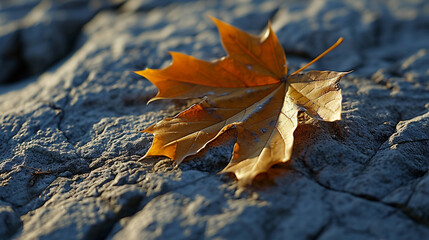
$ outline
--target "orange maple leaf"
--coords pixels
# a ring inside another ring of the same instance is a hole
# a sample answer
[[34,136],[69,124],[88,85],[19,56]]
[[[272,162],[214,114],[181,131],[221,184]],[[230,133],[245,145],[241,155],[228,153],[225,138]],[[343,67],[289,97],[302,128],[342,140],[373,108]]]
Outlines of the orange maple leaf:
[[151,147],[143,158],[150,156],[167,156],[179,164],[187,157],[196,154],[228,130],[236,131],[236,141],[230,163],[221,172],[233,172],[242,186],[250,183],[256,175],[265,172],[274,164],[288,161],[291,157],[294,131],[298,124],[297,116],[299,111],[304,111],[312,118],[325,121],[335,121],[341,119],[341,105],[342,97],[338,82],[348,72],[318,71],[310,71],[304,74],[297,74],[341,43],[342,38],[335,44],[307,65],[287,77],[286,57],[283,50],[269,24],[266,32],[260,37],[253,36],[217,19],[212,18],[218,27],[223,45],[229,55],[213,62],[204,61],[180,53],[172,52],[173,63],[165,69],[147,69],[136,73],[147,78],[158,88],[159,92],[152,100],[168,98],[181,99],[202,98],[201,102],[193,105],[173,118],[166,118],[143,131],[154,134],[154,139]]

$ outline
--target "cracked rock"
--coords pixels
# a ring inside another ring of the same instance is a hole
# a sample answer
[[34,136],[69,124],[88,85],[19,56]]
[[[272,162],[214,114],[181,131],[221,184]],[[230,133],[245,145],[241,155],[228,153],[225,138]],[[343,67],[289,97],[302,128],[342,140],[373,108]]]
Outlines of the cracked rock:
[[[0,87],[0,239],[296,239],[429,239],[429,133],[428,48],[429,3],[424,0],[364,1],[314,0],[303,3],[295,0],[279,1],[246,0],[240,1],[154,1],[150,0],[96,1],[50,1],[23,0],[0,2],[0,82],[21,79],[25,81]],[[342,35],[345,39],[342,45],[310,68],[344,71],[355,70],[340,81],[343,92],[342,121],[299,126],[296,130],[292,160],[287,163],[277,165],[257,178],[253,186],[242,192],[238,191],[234,176],[218,174],[230,157],[233,141],[215,148],[177,167],[167,157],[139,161],[149,148],[153,137],[142,130],[165,117],[173,116],[188,106],[185,102],[165,100],[145,104],[156,94],[156,89],[149,81],[131,72],[147,68],[163,68],[172,61],[167,51],[177,51],[207,60],[217,59],[225,55],[214,24],[206,16],[214,16],[255,34],[262,33],[269,19],[286,52],[289,71],[296,70],[326,49]]]
[[79,33],[82,26],[87,22],[99,11],[103,9],[115,7],[121,1],[75,0],[57,1],[47,0],[32,0],[14,3],[6,1],[3,5],[0,3],[0,46],[0,63],[3,69],[0,75],[0,84],[19,80],[23,77],[35,74],[39,74],[51,66],[57,61],[66,56],[73,47],[74,42]]

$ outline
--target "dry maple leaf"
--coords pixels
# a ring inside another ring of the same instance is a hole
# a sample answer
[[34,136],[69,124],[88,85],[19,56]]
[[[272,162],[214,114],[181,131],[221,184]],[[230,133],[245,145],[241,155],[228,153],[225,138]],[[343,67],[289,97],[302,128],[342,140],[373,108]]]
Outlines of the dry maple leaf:
[[155,134],[152,146],[143,158],[150,156],[167,156],[179,164],[187,157],[196,154],[228,130],[236,131],[236,141],[230,163],[221,172],[233,172],[242,186],[250,183],[257,174],[265,172],[274,164],[288,161],[291,157],[294,131],[298,124],[297,116],[299,111],[304,111],[311,117],[318,120],[331,121],[340,120],[342,95],[338,82],[348,72],[318,71],[310,71],[304,74],[296,74],[342,43],[342,38],[330,48],[304,67],[287,77],[286,57],[283,50],[269,24],[267,30],[261,37],[253,36],[217,19],[212,18],[218,27],[223,45],[229,55],[213,62],[204,61],[179,53],[172,52],[173,63],[166,68],[158,70],[150,69],[135,72],[151,81],[159,90],[158,95],[151,100],[169,98],[179,99],[202,98],[202,102],[193,105],[186,110],[171,118],[167,118],[147,128],[144,132]]

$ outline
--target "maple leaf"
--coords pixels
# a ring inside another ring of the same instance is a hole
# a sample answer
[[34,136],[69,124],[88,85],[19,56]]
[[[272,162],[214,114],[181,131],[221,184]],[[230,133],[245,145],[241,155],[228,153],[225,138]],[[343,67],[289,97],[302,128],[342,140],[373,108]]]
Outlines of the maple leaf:
[[274,164],[288,161],[291,156],[294,138],[293,134],[298,124],[297,116],[299,111],[304,111],[312,118],[325,121],[335,121],[341,119],[341,105],[342,97],[338,82],[347,72],[319,71],[310,71],[304,74],[297,74],[340,44],[342,39],[305,66],[287,77],[286,58],[283,49],[269,24],[265,33],[259,37],[251,35],[217,19],[212,18],[218,28],[223,45],[228,55],[218,60],[211,62],[201,60],[179,53],[171,52],[172,64],[165,69],[146,69],[135,73],[148,78],[158,89],[158,95],[151,100],[170,98],[179,99],[202,98],[201,102],[193,105],[174,117],[166,118],[143,131],[154,135],[154,139],[151,147],[143,158],[151,156],[167,156],[179,164],[187,157],[198,153],[228,130],[236,131],[236,140],[231,160],[221,172],[233,172],[242,186],[251,182],[255,176],[266,171]]

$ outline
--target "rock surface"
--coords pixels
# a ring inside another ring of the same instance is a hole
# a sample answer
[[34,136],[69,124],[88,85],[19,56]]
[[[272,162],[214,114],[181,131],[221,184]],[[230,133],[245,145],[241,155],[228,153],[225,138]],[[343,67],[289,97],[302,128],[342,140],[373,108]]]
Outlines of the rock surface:
[[[427,239],[429,235],[429,43],[429,2],[424,0],[404,1],[352,1],[315,0],[311,1],[183,1],[128,0],[122,4],[106,1],[70,1],[60,6],[53,1],[5,1],[0,10],[0,82],[8,80],[20,69],[26,69],[24,76],[43,72],[20,83],[0,86],[0,239],[286,239]],[[170,160],[140,162],[136,161],[149,149],[152,136],[138,132],[164,117],[173,115],[186,105],[176,101],[161,101],[145,104],[156,92],[155,87],[131,71],[165,66],[171,61],[167,51],[177,51],[205,59],[215,59],[224,55],[215,27],[206,16],[211,15],[259,35],[269,19],[286,51],[289,69],[293,71],[327,48],[340,36],[345,37],[345,43],[311,68],[354,72],[341,81],[343,92],[343,120],[335,124],[304,125],[297,128],[295,142],[293,159],[287,164],[276,166],[246,191],[238,194],[234,178],[216,174],[229,160],[231,144],[208,151],[205,155],[175,168]]]
[[0,3],[0,64],[2,67],[0,74],[0,83],[17,81],[20,78],[30,75],[37,74],[45,70],[55,62],[64,57],[72,49],[74,41],[79,34],[81,27],[92,18],[95,14],[101,10],[118,6],[121,0],[66,0],[62,1],[48,0],[8,1]]

